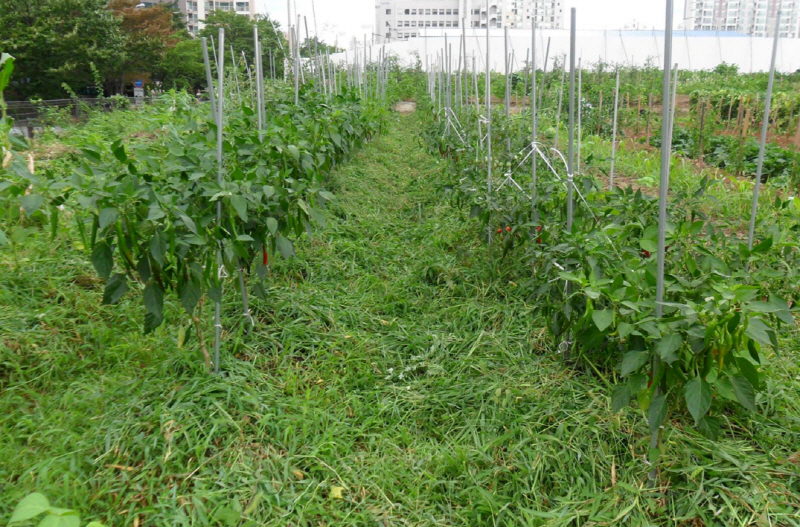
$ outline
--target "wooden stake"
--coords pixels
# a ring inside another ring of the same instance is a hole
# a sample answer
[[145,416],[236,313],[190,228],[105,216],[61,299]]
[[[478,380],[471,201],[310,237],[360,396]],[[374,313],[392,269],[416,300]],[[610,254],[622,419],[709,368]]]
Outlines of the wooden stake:
[[601,130],[602,115],[603,97],[603,93],[604,92],[600,91],[599,96],[598,118],[597,129],[597,135],[599,135]]
[[729,129],[730,127],[732,116],[732,107],[736,96],[732,96],[729,105],[729,109],[728,116],[726,124],[726,129]]
[[800,115],[798,118],[798,122],[796,131],[794,139],[795,146],[799,149],[800,149]]
[[648,112],[646,124],[646,143],[649,147],[650,143],[650,128],[652,111],[653,103],[653,97],[651,92],[648,97]]
[[640,94],[638,97],[637,114],[636,135],[639,136],[640,130],[641,112],[642,102],[642,98]]
[[701,107],[700,125],[699,130],[699,157],[700,161],[703,161],[704,154],[703,145],[703,137],[705,118],[706,107],[706,103],[704,100]]

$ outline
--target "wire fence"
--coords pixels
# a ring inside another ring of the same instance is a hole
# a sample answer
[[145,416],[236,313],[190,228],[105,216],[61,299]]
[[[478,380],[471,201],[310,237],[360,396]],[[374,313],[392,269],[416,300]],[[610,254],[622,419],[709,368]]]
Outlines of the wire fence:
[[57,125],[68,121],[75,122],[85,119],[93,112],[100,111],[111,111],[128,108],[151,102],[151,98],[139,98],[120,96],[116,96],[109,98],[77,98],[27,101],[7,101],[7,115],[14,120],[13,132],[30,137],[35,131],[49,125]]

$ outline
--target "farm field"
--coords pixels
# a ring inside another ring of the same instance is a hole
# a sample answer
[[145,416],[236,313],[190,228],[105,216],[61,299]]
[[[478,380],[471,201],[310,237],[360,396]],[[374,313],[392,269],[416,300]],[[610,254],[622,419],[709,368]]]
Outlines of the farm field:
[[[661,73],[654,69],[618,71],[624,81],[617,114],[608,106],[617,73],[601,65],[581,71],[576,168],[569,157],[565,75],[536,73],[545,92],[535,116],[530,112],[535,93],[523,75],[448,79],[440,72],[402,69],[385,57],[365,70],[309,68],[307,83],[257,83],[218,71],[218,100],[209,105],[180,92],[168,92],[147,108],[101,113],[31,142],[5,135],[0,176],[0,519],[23,527],[40,514],[53,525],[264,525],[797,526],[800,501],[800,349],[796,324],[800,261],[799,78],[783,74],[777,79],[774,118],[760,122],[766,75],[740,75],[725,65],[714,72],[683,72],[675,86],[676,120],[668,123],[656,92]],[[750,219],[761,124],[768,138],[757,214]],[[662,129],[672,152],[669,190],[660,194]],[[400,99],[416,101],[417,112],[401,116],[387,109]],[[489,92],[499,101],[493,110],[477,104]]]
[[78,508],[84,517],[108,524],[197,525],[237,525],[243,518],[260,525],[573,525],[579,523],[753,525],[770,518],[774,525],[794,525],[797,501],[798,376],[796,334],[783,334],[781,353],[769,356],[770,381],[762,412],[729,415],[722,438],[712,442],[678,424],[665,433],[661,484],[654,490],[647,487],[647,425],[634,408],[612,415],[604,381],[584,366],[566,367],[550,347],[523,286],[525,266],[487,260],[465,215],[438,199],[434,182],[442,161],[426,153],[404,130],[419,126],[420,114],[389,119],[385,133],[334,174],[331,188],[339,198],[327,214],[327,227],[298,246],[299,259],[274,263],[267,300],[253,299],[257,325],[250,335],[225,334],[224,377],[205,376],[194,341],[178,346],[180,321],[141,337],[139,303],[128,297],[119,306],[98,308],[104,290],[85,254],[74,247],[74,236],[51,243],[45,233],[34,235],[15,257],[3,252],[2,293],[3,414],[0,418],[4,514],[29,491],[39,490],[60,506]]

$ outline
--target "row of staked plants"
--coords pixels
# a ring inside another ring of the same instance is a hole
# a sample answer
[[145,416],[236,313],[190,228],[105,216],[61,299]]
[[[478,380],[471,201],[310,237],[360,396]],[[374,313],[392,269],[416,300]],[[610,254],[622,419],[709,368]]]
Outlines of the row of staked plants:
[[[794,326],[793,312],[800,290],[797,271],[800,257],[800,199],[776,200],[772,215],[757,222],[758,239],[750,251],[745,236],[724,219],[707,217],[702,206],[709,183],[704,177],[693,190],[670,195],[663,318],[655,317],[658,200],[632,188],[603,189],[593,177],[575,176],[574,224],[567,230],[566,168],[562,157],[553,154],[547,162],[537,156],[536,199],[532,197],[531,159],[521,154],[531,141],[530,111],[506,124],[501,107],[495,109],[493,122],[494,192],[487,196],[487,156],[478,136],[477,116],[471,108],[464,115],[460,138],[445,121],[431,117],[422,137],[430,151],[445,157],[440,186],[454,204],[469,211],[481,240],[492,245],[490,254],[522,260],[530,271],[526,287],[548,329],[553,348],[592,369],[608,383],[614,412],[635,405],[643,412],[653,433],[670,420],[683,419],[686,412],[701,433],[713,439],[723,431],[725,415],[739,407],[755,412],[765,402],[761,393],[769,372],[761,367],[770,352],[777,349],[781,325]],[[512,172],[521,189],[504,182],[506,172]],[[663,366],[654,370],[654,357],[660,358]],[[657,448],[650,455],[655,460],[659,453]]]
[[[187,93],[170,92],[159,103],[170,115],[169,123],[158,129],[154,139],[143,143],[110,142],[102,138],[85,144],[66,161],[36,170],[24,151],[30,146],[16,138],[0,173],[0,244],[21,244],[31,228],[49,228],[53,237],[64,231],[58,225],[66,220],[74,225],[75,242],[84,248],[99,276],[106,280],[102,303],[115,304],[130,292],[141,297],[145,308],[144,332],[152,331],[164,322],[164,295],[174,295],[188,314],[192,314],[206,297],[221,302],[224,276],[236,276],[243,268],[255,293],[263,293],[270,257],[277,253],[288,259],[296,254],[293,241],[325,222],[321,210],[334,196],[325,189],[326,177],[336,165],[345,162],[352,152],[380,130],[381,111],[377,105],[363,102],[354,91],[345,90],[341,96],[325,95],[311,83],[303,85],[297,106],[290,86],[275,83],[266,94],[266,120],[259,131],[255,102],[246,98],[225,105],[222,184],[217,184],[216,125],[207,104],[200,104]],[[217,203],[222,203],[221,221],[217,221]],[[221,265],[217,261],[218,247],[222,255]]]

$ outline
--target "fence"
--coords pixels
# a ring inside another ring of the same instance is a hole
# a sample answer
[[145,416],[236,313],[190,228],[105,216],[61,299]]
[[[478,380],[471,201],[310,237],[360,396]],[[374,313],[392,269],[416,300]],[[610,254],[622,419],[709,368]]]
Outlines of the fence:
[[87,109],[109,111],[142,104],[150,99],[116,96],[112,98],[81,98],[45,100],[33,102],[29,101],[7,101],[7,115],[15,120],[12,133],[32,137],[35,131],[41,129],[50,122],[59,118],[69,118],[75,121],[79,121],[87,116]]

